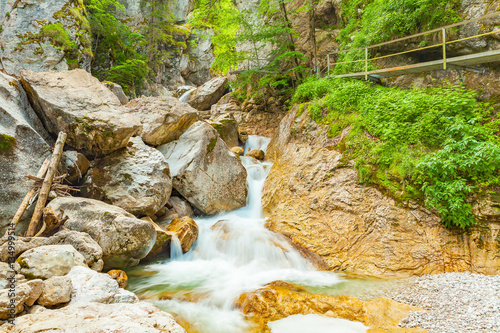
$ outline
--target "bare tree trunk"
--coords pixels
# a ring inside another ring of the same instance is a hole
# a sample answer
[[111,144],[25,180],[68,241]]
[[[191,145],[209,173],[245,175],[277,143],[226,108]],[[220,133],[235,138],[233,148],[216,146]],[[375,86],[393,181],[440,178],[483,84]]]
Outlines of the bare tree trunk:
[[62,156],[62,153],[67,134],[63,132],[60,132],[54,148],[54,151],[50,161],[49,167],[43,183],[39,193],[38,199],[30,224],[26,233],[26,237],[31,237],[35,235],[48,197],[53,180]]
[[310,0],[309,21],[310,26],[309,29],[309,38],[311,51],[312,55],[311,62],[311,66],[315,71],[317,67],[318,66],[317,53],[316,41],[315,34],[315,30],[316,26],[315,21],[315,15],[314,6],[316,1],[314,0]]
[[[289,35],[288,33],[289,45],[288,47],[291,52],[295,52],[295,42],[293,36],[291,32],[292,28],[292,26],[288,17],[286,6],[284,2],[284,0],[279,0],[279,4],[282,15],[284,22],[286,25],[290,30]],[[299,61],[296,56],[294,56],[294,60],[295,64],[298,67],[300,65]]]

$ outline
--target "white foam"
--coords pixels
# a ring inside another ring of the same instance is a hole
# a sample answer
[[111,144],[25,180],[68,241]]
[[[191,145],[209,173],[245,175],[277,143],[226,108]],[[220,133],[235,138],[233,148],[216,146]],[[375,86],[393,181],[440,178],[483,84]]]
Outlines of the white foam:
[[359,322],[355,322],[344,319],[334,318],[313,314],[309,314],[307,315],[293,315],[277,321],[269,322],[268,325],[271,330],[271,333],[305,333],[303,332],[312,333],[366,333],[369,328]]

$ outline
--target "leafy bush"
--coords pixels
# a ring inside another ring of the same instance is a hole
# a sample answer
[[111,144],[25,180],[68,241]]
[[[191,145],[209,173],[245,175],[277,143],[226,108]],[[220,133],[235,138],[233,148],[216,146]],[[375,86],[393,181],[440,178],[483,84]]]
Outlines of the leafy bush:
[[299,86],[293,98],[294,103],[308,103],[308,111],[315,121],[328,125],[330,136],[337,136],[350,125],[350,132],[339,146],[344,154],[345,161],[354,160],[359,171],[360,182],[374,184],[399,201],[414,199],[422,201],[430,208],[436,209],[441,215],[443,222],[448,226],[456,225],[464,228],[474,223],[468,198],[470,194],[483,192],[500,185],[500,141],[497,134],[498,128],[489,126],[494,111],[488,104],[477,102],[475,92],[465,92],[458,87],[418,89],[407,90],[374,86],[361,81],[326,78],[319,80],[311,79]]

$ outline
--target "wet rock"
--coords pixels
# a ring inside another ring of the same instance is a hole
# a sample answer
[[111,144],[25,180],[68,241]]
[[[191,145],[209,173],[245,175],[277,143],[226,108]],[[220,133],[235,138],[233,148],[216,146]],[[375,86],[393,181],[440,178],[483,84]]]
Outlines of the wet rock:
[[356,169],[342,166],[340,153],[331,149],[332,143],[325,133],[318,135],[319,129],[306,112],[297,117],[298,107],[294,107],[283,120],[277,133],[269,145],[266,158],[275,161],[264,186],[262,200],[265,214],[268,218],[267,226],[270,230],[284,234],[295,243],[322,257],[331,270],[339,270],[354,274],[396,278],[453,271],[470,271],[485,274],[498,274],[500,270],[500,244],[496,241],[500,226],[498,220],[486,218],[465,233],[447,229],[436,214],[418,205],[402,207],[376,189],[358,184],[358,173]]
[[32,279],[35,278],[47,279],[54,276],[64,276],[75,266],[85,266],[84,257],[70,245],[46,245],[31,249],[25,252],[16,260],[21,265],[21,273],[27,277]]
[[248,139],[248,133],[245,131],[239,131],[239,134],[238,134],[240,142],[242,142],[244,145]]
[[113,279],[110,275],[103,273],[99,273],[84,267],[74,267],[67,276],[71,279],[73,290],[71,294],[71,304],[93,302],[110,304],[111,303],[134,303],[138,302],[137,296],[133,293],[119,287],[118,282]]
[[106,273],[109,275],[117,282],[120,288],[126,289],[126,288],[128,285],[128,279],[127,275],[124,271],[120,270],[111,270]]
[[187,216],[192,217],[194,216],[194,213],[189,203],[184,200],[183,199],[176,196],[172,196],[168,201],[167,206],[172,209],[181,217]]
[[99,244],[103,252],[103,260],[106,268],[110,269],[115,268],[123,268],[138,264],[139,260],[145,257],[153,246],[156,235],[154,228],[150,223],[139,219],[122,209],[97,200],[83,198],[67,197],[63,198],[56,198],[48,204],[57,212],[64,211],[64,216],[69,218],[64,225],[67,229],[86,232]]
[[210,122],[211,126],[215,128],[219,134],[221,138],[227,145],[230,148],[238,146],[238,125],[236,121],[233,116],[234,115],[228,114],[224,114],[215,118],[214,120]]
[[[172,236],[172,232],[168,232],[158,225],[150,220],[150,223],[154,226],[156,233],[156,238],[155,243],[149,254],[143,259],[148,260],[153,259],[160,255],[164,253],[169,253],[170,249],[170,244]],[[144,218],[147,219],[149,218]]]
[[360,322],[371,328],[368,332],[423,333],[427,330],[416,328],[401,331],[398,325],[411,311],[421,311],[422,309],[383,298],[379,298],[368,302],[364,302],[353,297],[347,296],[334,297],[305,292],[301,287],[281,281],[276,281],[261,289],[241,295],[237,301],[237,307],[246,315],[256,322],[262,331],[266,331],[268,322],[278,320],[292,315],[303,314],[317,314],[335,318],[340,318]]
[[[0,182],[2,186],[0,193],[0,235],[3,235],[27,192],[30,190],[30,186],[26,181],[25,174],[36,175],[45,158],[50,156],[50,147],[46,141],[50,139],[42,124],[31,107],[25,93],[20,84],[15,78],[4,74],[0,72]],[[28,209],[18,226],[17,231],[24,232],[27,228],[33,209]]]
[[103,201],[121,208],[132,214],[139,216],[147,216],[155,214],[159,209],[165,205],[170,196],[172,189],[172,183],[168,165],[163,156],[159,151],[144,144],[140,137],[135,137],[130,139],[128,146],[96,161],[85,178],[82,190],[82,195],[89,198]]
[[198,111],[193,108],[188,104],[180,101],[172,97],[163,97],[159,98],[153,97],[145,97],[132,100],[127,106],[129,113],[139,118],[143,128],[141,134],[142,139],[148,144],[156,146],[176,140],[194,123],[199,120],[199,116]]
[[107,81],[103,81],[103,85],[113,92],[119,100],[122,105],[125,105],[129,103],[129,99],[128,98],[125,94],[121,85],[111,82]]
[[196,89],[191,95],[188,103],[193,107],[198,110],[209,110],[211,106],[217,102],[223,95],[223,94],[226,89],[227,78],[223,77],[219,77],[211,80]]
[[[13,254],[15,258],[28,250],[45,245],[72,245],[84,258],[84,263],[93,270],[100,271],[103,266],[103,262],[102,257],[103,253],[101,248],[98,243],[91,238],[88,233],[68,230],[62,230],[50,237],[16,237],[16,241],[15,250]],[[0,261],[8,261],[10,256],[8,245],[8,238],[4,236],[5,237],[0,238]]]
[[172,220],[172,222],[165,227],[166,231],[167,231],[175,235],[180,241],[183,253],[187,253],[191,249],[192,245],[196,242],[198,235],[199,229],[195,221],[190,218],[186,216],[181,218]]
[[186,333],[184,329],[176,323],[171,315],[160,310],[151,304],[146,302],[142,302],[131,304],[126,303],[110,304],[93,303],[81,303],[71,304],[60,309],[52,310],[44,310],[21,316],[16,319],[16,325],[12,325],[4,324],[0,329],[4,329],[11,333],[31,333],[49,331],[64,333],[85,332],[101,332],[104,328],[108,332],[121,332],[176,333]]
[[237,146],[232,148],[231,149],[231,150],[235,155],[239,156],[243,156],[244,154],[244,149],[241,147]]
[[73,288],[70,276],[55,276],[43,281],[43,291],[37,301],[38,304],[45,306],[51,306],[69,302],[71,299],[71,295]]
[[35,110],[47,129],[56,136],[60,130],[68,134],[66,143],[72,147],[82,151],[86,156],[105,155],[126,146],[130,138],[141,129],[139,118],[127,112],[118,99],[112,92],[101,84],[99,80],[86,71],[77,69],[70,71],[37,73],[30,71],[21,71],[21,81]]
[[246,204],[247,189],[246,184],[246,171],[239,160],[227,147],[214,128],[205,122],[200,121],[191,126],[177,141],[158,147],[169,164],[174,188],[195,207],[205,214],[216,214],[242,207]]
[[[90,71],[90,62],[92,57],[90,49],[91,36],[84,8],[80,3],[68,0],[31,0],[29,1],[12,1],[4,2],[0,8],[0,13],[2,29],[0,33],[0,43],[2,50],[0,57],[0,68],[10,74],[18,76],[21,70],[32,70],[36,72],[45,72],[51,70],[66,70],[70,67],[78,66]],[[72,42],[71,51],[63,49],[60,44],[60,38],[69,38]],[[63,31],[55,36],[49,30],[54,26]]]
[[67,175],[66,180],[72,184],[78,184],[80,180],[84,177],[90,166],[90,162],[88,160],[84,155],[79,153],[75,151],[64,151],[62,157],[62,163],[64,166],[64,171]]
[[263,161],[265,157],[265,152],[259,149],[254,149],[245,154],[245,156],[248,156],[254,158],[258,160]]

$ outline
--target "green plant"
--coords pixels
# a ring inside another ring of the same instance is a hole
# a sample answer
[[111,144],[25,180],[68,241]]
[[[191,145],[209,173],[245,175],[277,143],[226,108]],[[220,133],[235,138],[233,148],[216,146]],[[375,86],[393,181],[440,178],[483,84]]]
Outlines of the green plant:
[[344,163],[353,160],[359,172],[359,181],[374,185],[401,202],[411,199],[417,200],[438,211],[446,225],[466,228],[474,223],[469,201],[470,195],[482,193],[500,185],[500,141],[498,135],[498,128],[490,125],[495,118],[495,112],[491,105],[477,101],[475,92],[465,92],[458,87],[415,89],[410,90],[372,86],[367,83],[353,80],[331,79],[314,80],[310,79],[297,88],[292,100],[295,104],[308,102],[307,110],[314,120],[327,126],[331,136],[338,136],[345,128],[350,130],[338,147],[344,154]]

